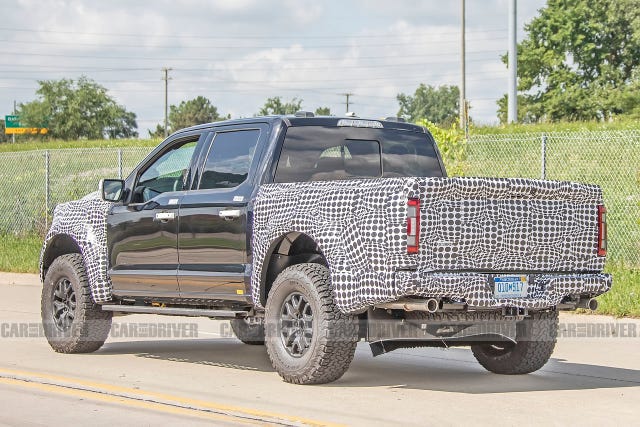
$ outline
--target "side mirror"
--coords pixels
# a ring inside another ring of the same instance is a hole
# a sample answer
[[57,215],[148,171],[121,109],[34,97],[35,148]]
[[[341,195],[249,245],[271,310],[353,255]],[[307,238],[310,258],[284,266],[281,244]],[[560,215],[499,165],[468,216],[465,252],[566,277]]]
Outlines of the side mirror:
[[101,179],[99,185],[99,190],[100,196],[102,200],[112,202],[116,202],[121,201],[124,194],[125,184],[124,180],[114,179]]

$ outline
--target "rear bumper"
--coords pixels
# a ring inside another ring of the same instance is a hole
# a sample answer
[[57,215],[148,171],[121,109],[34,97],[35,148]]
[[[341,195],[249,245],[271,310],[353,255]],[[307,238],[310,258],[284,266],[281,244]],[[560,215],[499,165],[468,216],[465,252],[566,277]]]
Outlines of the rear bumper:
[[514,307],[532,309],[544,309],[557,306],[566,296],[586,296],[594,297],[610,290],[612,283],[612,277],[608,274],[541,274],[531,275],[527,298],[495,299],[494,295],[492,275],[479,273],[438,273],[419,271],[400,271],[395,274],[395,286],[398,296],[415,296],[439,298],[449,298],[456,301],[464,302],[471,308],[475,307],[488,309],[506,307]]

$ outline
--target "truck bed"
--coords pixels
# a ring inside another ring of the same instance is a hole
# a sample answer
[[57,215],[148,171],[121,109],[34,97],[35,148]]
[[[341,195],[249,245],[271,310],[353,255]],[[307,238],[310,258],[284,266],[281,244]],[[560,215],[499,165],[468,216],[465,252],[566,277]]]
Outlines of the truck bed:
[[[607,291],[611,285],[611,277],[602,273],[605,258],[598,255],[598,206],[603,205],[601,189],[597,186],[577,183],[519,179],[460,178],[382,178],[364,180],[271,184],[261,187],[254,209],[253,238],[254,258],[252,284],[254,302],[259,306],[260,275],[264,258],[273,242],[287,232],[305,233],[317,243],[328,262],[338,307],[345,312],[354,312],[376,304],[396,300],[404,296],[444,297],[460,300],[472,307],[501,307],[512,306],[544,309],[558,304],[565,296],[587,294],[594,296]],[[493,277],[499,274],[526,274],[531,284],[526,297],[515,299],[493,299]],[[419,199],[419,243],[416,253],[407,252],[407,203],[409,199]]]

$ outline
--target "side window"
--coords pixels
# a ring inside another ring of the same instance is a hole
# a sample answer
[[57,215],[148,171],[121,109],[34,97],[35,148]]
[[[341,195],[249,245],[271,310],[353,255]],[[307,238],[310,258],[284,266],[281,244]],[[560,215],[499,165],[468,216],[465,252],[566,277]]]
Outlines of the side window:
[[154,161],[141,175],[134,191],[133,202],[145,202],[164,192],[182,190],[186,180],[191,159],[198,141],[186,141],[171,148]]
[[237,186],[246,180],[258,140],[260,131],[256,129],[254,130],[243,130],[223,132],[217,133],[214,138],[206,160],[198,189],[232,188]]

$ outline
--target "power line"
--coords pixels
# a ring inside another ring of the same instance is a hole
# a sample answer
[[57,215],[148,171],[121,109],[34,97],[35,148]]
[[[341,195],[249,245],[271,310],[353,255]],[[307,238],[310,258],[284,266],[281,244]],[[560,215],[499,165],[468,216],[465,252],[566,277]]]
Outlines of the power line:
[[[193,35],[187,34],[153,34],[153,38],[190,39],[232,40],[238,40],[247,39],[251,40],[256,39],[262,40],[266,38],[273,39],[297,40],[300,39],[329,39],[366,38],[377,38],[406,37],[406,34],[378,34],[364,35],[350,34],[334,35],[312,36],[296,35],[295,37],[289,36],[282,36],[266,34],[262,35],[226,36]],[[0,31],[35,33],[60,34],[102,36],[127,37],[133,37],[137,38],[149,36],[149,33],[113,33],[91,32],[67,31],[39,29],[12,28],[8,27],[0,27]],[[507,31],[506,27],[497,29],[480,29],[468,31],[475,34],[497,32],[503,33]],[[427,32],[412,33],[411,36],[419,34],[430,35],[436,34],[441,35],[449,34],[458,35],[458,31],[444,32],[437,33],[432,29]]]
[[[116,59],[120,60],[157,61],[166,60],[165,56],[152,57],[130,56],[115,56],[93,55],[70,54],[56,53],[26,52],[12,51],[0,51],[0,55],[15,56],[15,57],[24,56],[52,57],[73,58],[80,58],[106,60],[111,60]],[[183,57],[175,56],[174,59],[178,61],[204,61],[211,62],[215,60],[210,57]],[[457,53],[433,53],[428,56],[439,57],[454,57],[458,55]],[[493,50],[488,50],[472,52],[475,54],[498,53],[503,53],[503,49],[495,49]]]
[[[208,46],[207,49],[214,49],[231,50],[236,51],[240,49],[288,49],[292,47],[292,44],[282,45],[271,45],[267,44],[257,45],[236,45],[230,46],[228,42],[220,46]],[[410,47],[415,44],[415,40],[407,40],[406,42],[390,43],[360,44],[357,46],[360,48],[382,48],[404,46]],[[352,48],[354,44],[318,44],[316,45],[304,45],[305,48],[312,49],[341,49]],[[434,44],[442,44],[447,43],[447,41],[434,40]],[[180,46],[174,48],[179,49],[187,48],[190,46]]]
[[[251,93],[256,92],[264,92],[268,90],[288,91],[312,91],[316,89],[305,87],[310,83],[304,81],[292,82],[298,86],[293,87],[291,81],[247,81],[233,80],[225,79],[227,80],[207,81],[199,81],[195,80],[191,81],[179,81],[182,83],[190,82],[203,84],[204,83],[221,83],[226,84],[227,88],[213,89],[210,91],[230,93],[241,92]],[[400,84],[393,83],[393,87],[402,87],[413,88],[417,87],[420,83],[425,81],[423,74],[415,77],[403,77],[404,83]],[[154,89],[110,88],[108,92],[125,93],[133,92],[138,93],[146,93],[163,92],[165,89]],[[188,92],[199,93],[206,89],[201,86],[196,88],[192,86],[185,88],[178,86],[173,86],[174,90],[182,92]],[[314,80],[313,83],[352,81],[360,82],[367,81],[364,79],[337,79],[335,80]],[[28,90],[35,91],[38,87],[10,86],[0,86],[0,89],[5,89]],[[487,78],[483,77],[476,78],[468,78],[467,81],[503,81],[504,77]],[[376,85],[357,85],[357,89],[380,89],[380,84]],[[336,91],[348,89],[346,85],[342,87],[322,88],[328,91]],[[228,88],[229,84],[247,86],[251,89],[232,88]],[[445,75],[432,76],[433,79],[445,77]],[[385,77],[380,79],[388,80],[394,77]],[[353,87],[353,82],[348,85]],[[124,84],[128,81],[122,81]],[[365,96],[360,94],[357,96]]]
[[[129,44],[94,43],[73,41],[71,42],[57,42],[36,40],[32,41],[9,39],[0,39],[0,42],[4,42],[12,44],[33,45],[40,46],[44,45],[67,46],[94,46],[104,48],[108,48],[163,49],[224,49],[229,48],[228,43],[223,46],[201,45],[188,45],[138,44]],[[291,45],[260,45],[262,46],[233,45],[234,50],[238,48],[246,49],[247,48],[289,48]],[[483,43],[490,41],[504,41],[504,37],[478,38],[472,42]],[[374,47],[392,45],[405,45],[413,43],[411,40],[406,42],[390,44],[386,43],[382,45],[375,45],[360,44],[359,47]],[[351,45],[311,45],[305,44],[304,47],[309,48],[342,47],[346,47]],[[432,43],[439,46],[445,44],[455,44],[459,41],[453,40],[433,40]]]
[[[399,55],[395,54],[391,55],[364,56],[350,57],[342,58],[345,60],[384,60],[425,58],[429,57],[429,63],[439,62],[432,59],[436,57],[448,56],[455,57],[456,53],[430,53],[427,55]],[[333,57],[317,58],[319,57],[302,57],[288,56],[282,60],[286,62],[295,62],[299,61],[312,62],[329,62],[332,67],[337,59]],[[107,68],[101,67],[94,67],[91,69],[103,69],[116,71],[141,70],[156,70],[156,68],[121,68],[111,67]],[[503,50],[497,50],[468,52],[469,55],[491,53],[503,53]],[[50,68],[58,68],[63,69],[76,68],[79,66],[73,67],[33,64],[33,66],[40,66]],[[242,59],[224,61],[227,63],[231,63],[244,60]],[[11,64],[2,64],[3,67],[16,66],[15,62]],[[40,53],[36,52],[37,55],[48,55],[45,53]],[[11,52],[5,52],[5,54],[11,54]],[[474,59],[480,61],[485,59]],[[141,57],[134,57],[135,60]],[[185,69],[180,70],[185,71]]]
[[[339,65],[331,66],[331,70],[340,69],[377,69],[400,68],[419,67],[423,69],[435,63],[441,64],[456,63],[457,61],[453,60],[447,61],[438,61],[414,63],[375,64],[371,65]],[[207,69],[187,70],[175,68],[176,71],[195,71],[204,72],[227,71],[270,71],[272,67],[266,66],[260,67],[227,67],[212,69]],[[286,64],[279,64],[281,71],[317,71],[320,66],[289,66]],[[0,70],[0,73],[8,73],[19,72],[20,74],[27,73],[40,73],[44,71],[33,70],[31,71],[26,70],[22,71],[14,70]],[[13,79],[24,80],[30,80],[36,77],[16,77]],[[488,60],[475,60],[471,62],[485,62]],[[142,81],[136,80],[128,79],[125,81]],[[77,71],[82,72],[83,71],[80,67]],[[64,70],[61,72],[67,72],[70,70]]]
[[[154,71],[158,69],[154,68],[120,69],[109,68],[103,69],[79,67],[68,67],[57,69],[48,67],[42,68],[28,64],[13,64],[24,67],[27,66],[31,69],[0,69],[0,74],[18,73],[22,76],[25,74],[52,73],[66,73],[70,72],[87,73],[118,72],[123,71],[127,72],[140,71]],[[292,66],[286,63],[281,64],[265,64],[261,67],[244,67],[240,65],[211,68],[185,68],[175,67],[174,71],[189,73],[195,72],[199,73],[206,72],[204,73],[231,71],[273,71],[272,66],[277,65],[281,71],[316,71],[324,65],[306,66]],[[382,64],[342,65],[326,65],[332,69],[370,69],[421,67],[421,69],[437,64],[444,65],[457,63],[458,61],[454,59],[448,60],[433,60],[429,62],[421,62]],[[483,63],[495,61],[495,58],[477,58],[468,60],[466,62]],[[17,78],[23,80],[34,79],[38,77],[19,77]],[[475,74],[489,72],[475,72]],[[126,79],[129,81],[138,81],[136,80]]]

